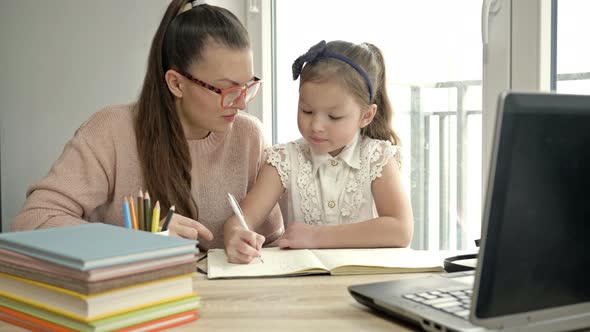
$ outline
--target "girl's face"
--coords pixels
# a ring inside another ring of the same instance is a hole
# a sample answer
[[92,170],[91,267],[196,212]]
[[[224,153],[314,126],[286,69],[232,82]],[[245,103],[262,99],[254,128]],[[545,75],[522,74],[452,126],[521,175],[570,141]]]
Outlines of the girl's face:
[[[181,98],[176,98],[176,108],[187,139],[201,139],[205,137],[212,131],[223,132],[231,126],[238,111],[245,109],[246,105],[243,97],[239,98],[231,108],[227,109],[221,106],[221,95],[192,81],[183,75],[180,79]],[[200,81],[221,90],[233,87],[244,87],[254,79],[252,53],[250,49],[237,50],[228,48],[213,41],[209,41],[204,47],[201,60],[189,67],[187,74]]]
[[[299,131],[316,153],[328,153],[335,157],[351,141],[359,130],[370,123],[374,115],[374,111],[365,110],[356,101],[353,96],[335,81],[312,82],[308,81],[301,85],[299,93],[298,122]],[[376,110],[376,106],[371,106],[371,110]]]

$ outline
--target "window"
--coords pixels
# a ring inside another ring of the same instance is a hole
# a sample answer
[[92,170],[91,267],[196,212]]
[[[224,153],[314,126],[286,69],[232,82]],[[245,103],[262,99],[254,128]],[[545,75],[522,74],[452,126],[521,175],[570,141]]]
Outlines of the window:
[[590,45],[581,37],[585,32],[590,31],[590,22],[585,15],[590,11],[590,2],[575,0],[556,0],[556,6],[557,30],[555,35],[556,37],[556,58],[557,62],[556,69],[557,74],[556,91],[560,93],[586,94],[590,94]]
[[341,39],[357,43],[370,42],[381,48],[386,58],[388,90],[395,112],[393,126],[402,139],[404,160],[403,173],[414,212],[415,232],[412,247],[419,249],[459,249],[473,247],[473,240],[480,237],[481,221],[482,165],[482,90],[481,1],[465,0],[444,1],[434,0],[394,1],[366,0],[362,2],[346,0],[302,0],[298,1],[275,1],[275,25],[276,125],[275,132],[277,143],[290,141],[300,136],[295,122],[297,109],[298,81],[292,81],[290,68],[293,60],[321,39],[330,40]]

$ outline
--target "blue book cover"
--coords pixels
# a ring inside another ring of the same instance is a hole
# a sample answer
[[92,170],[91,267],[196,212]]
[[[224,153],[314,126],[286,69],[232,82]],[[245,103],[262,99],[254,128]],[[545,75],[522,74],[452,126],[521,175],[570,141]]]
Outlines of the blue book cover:
[[149,233],[101,223],[91,223],[79,225],[17,232],[0,233],[0,248],[37,258],[82,271],[158,258],[198,252],[197,245],[198,241]]

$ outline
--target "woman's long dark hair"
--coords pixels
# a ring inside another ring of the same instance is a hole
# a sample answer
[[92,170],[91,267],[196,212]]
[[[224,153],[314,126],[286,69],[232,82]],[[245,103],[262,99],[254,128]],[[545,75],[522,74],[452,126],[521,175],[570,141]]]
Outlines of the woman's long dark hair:
[[235,15],[225,9],[204,4],[186,10],[186,6],[191,4],[185,0],[173,0],[167,9],[153,39],[149,55],[146,75],[138,101],[135,106],[135,131],[139,156],[145,188],[150,194],[153,200],[159,200],[163,211],[167,210],[173,203],[177,213],[196,219],[198,218],[198,208],[191,198],[191,161],[184,132],[175,107],[174,98],[169,90],[165,80],[165,72],[172,68],[182,71],[187,71],[190,65],[197,62],[201,59],[203,49],[208,41],[214,41],[229,48],[241,50],[250,47],[248,33]]

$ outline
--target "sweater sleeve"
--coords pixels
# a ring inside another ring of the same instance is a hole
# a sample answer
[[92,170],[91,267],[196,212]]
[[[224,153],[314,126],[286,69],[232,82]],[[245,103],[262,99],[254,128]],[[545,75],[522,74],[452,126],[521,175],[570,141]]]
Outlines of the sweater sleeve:
[[104,162],[99,156],[105,152],[101,153],[89,144],[79,129],[74,137],[66,144],[61,155],[52,166],[48,174],[38,182],[30,186],[27,192],[27,198],[23,208],[13,221],[12,229],[16,231],[87,223],[90,215],[97,207],[105,202],[108,196],[109,184],[107,173],[103,166]]

